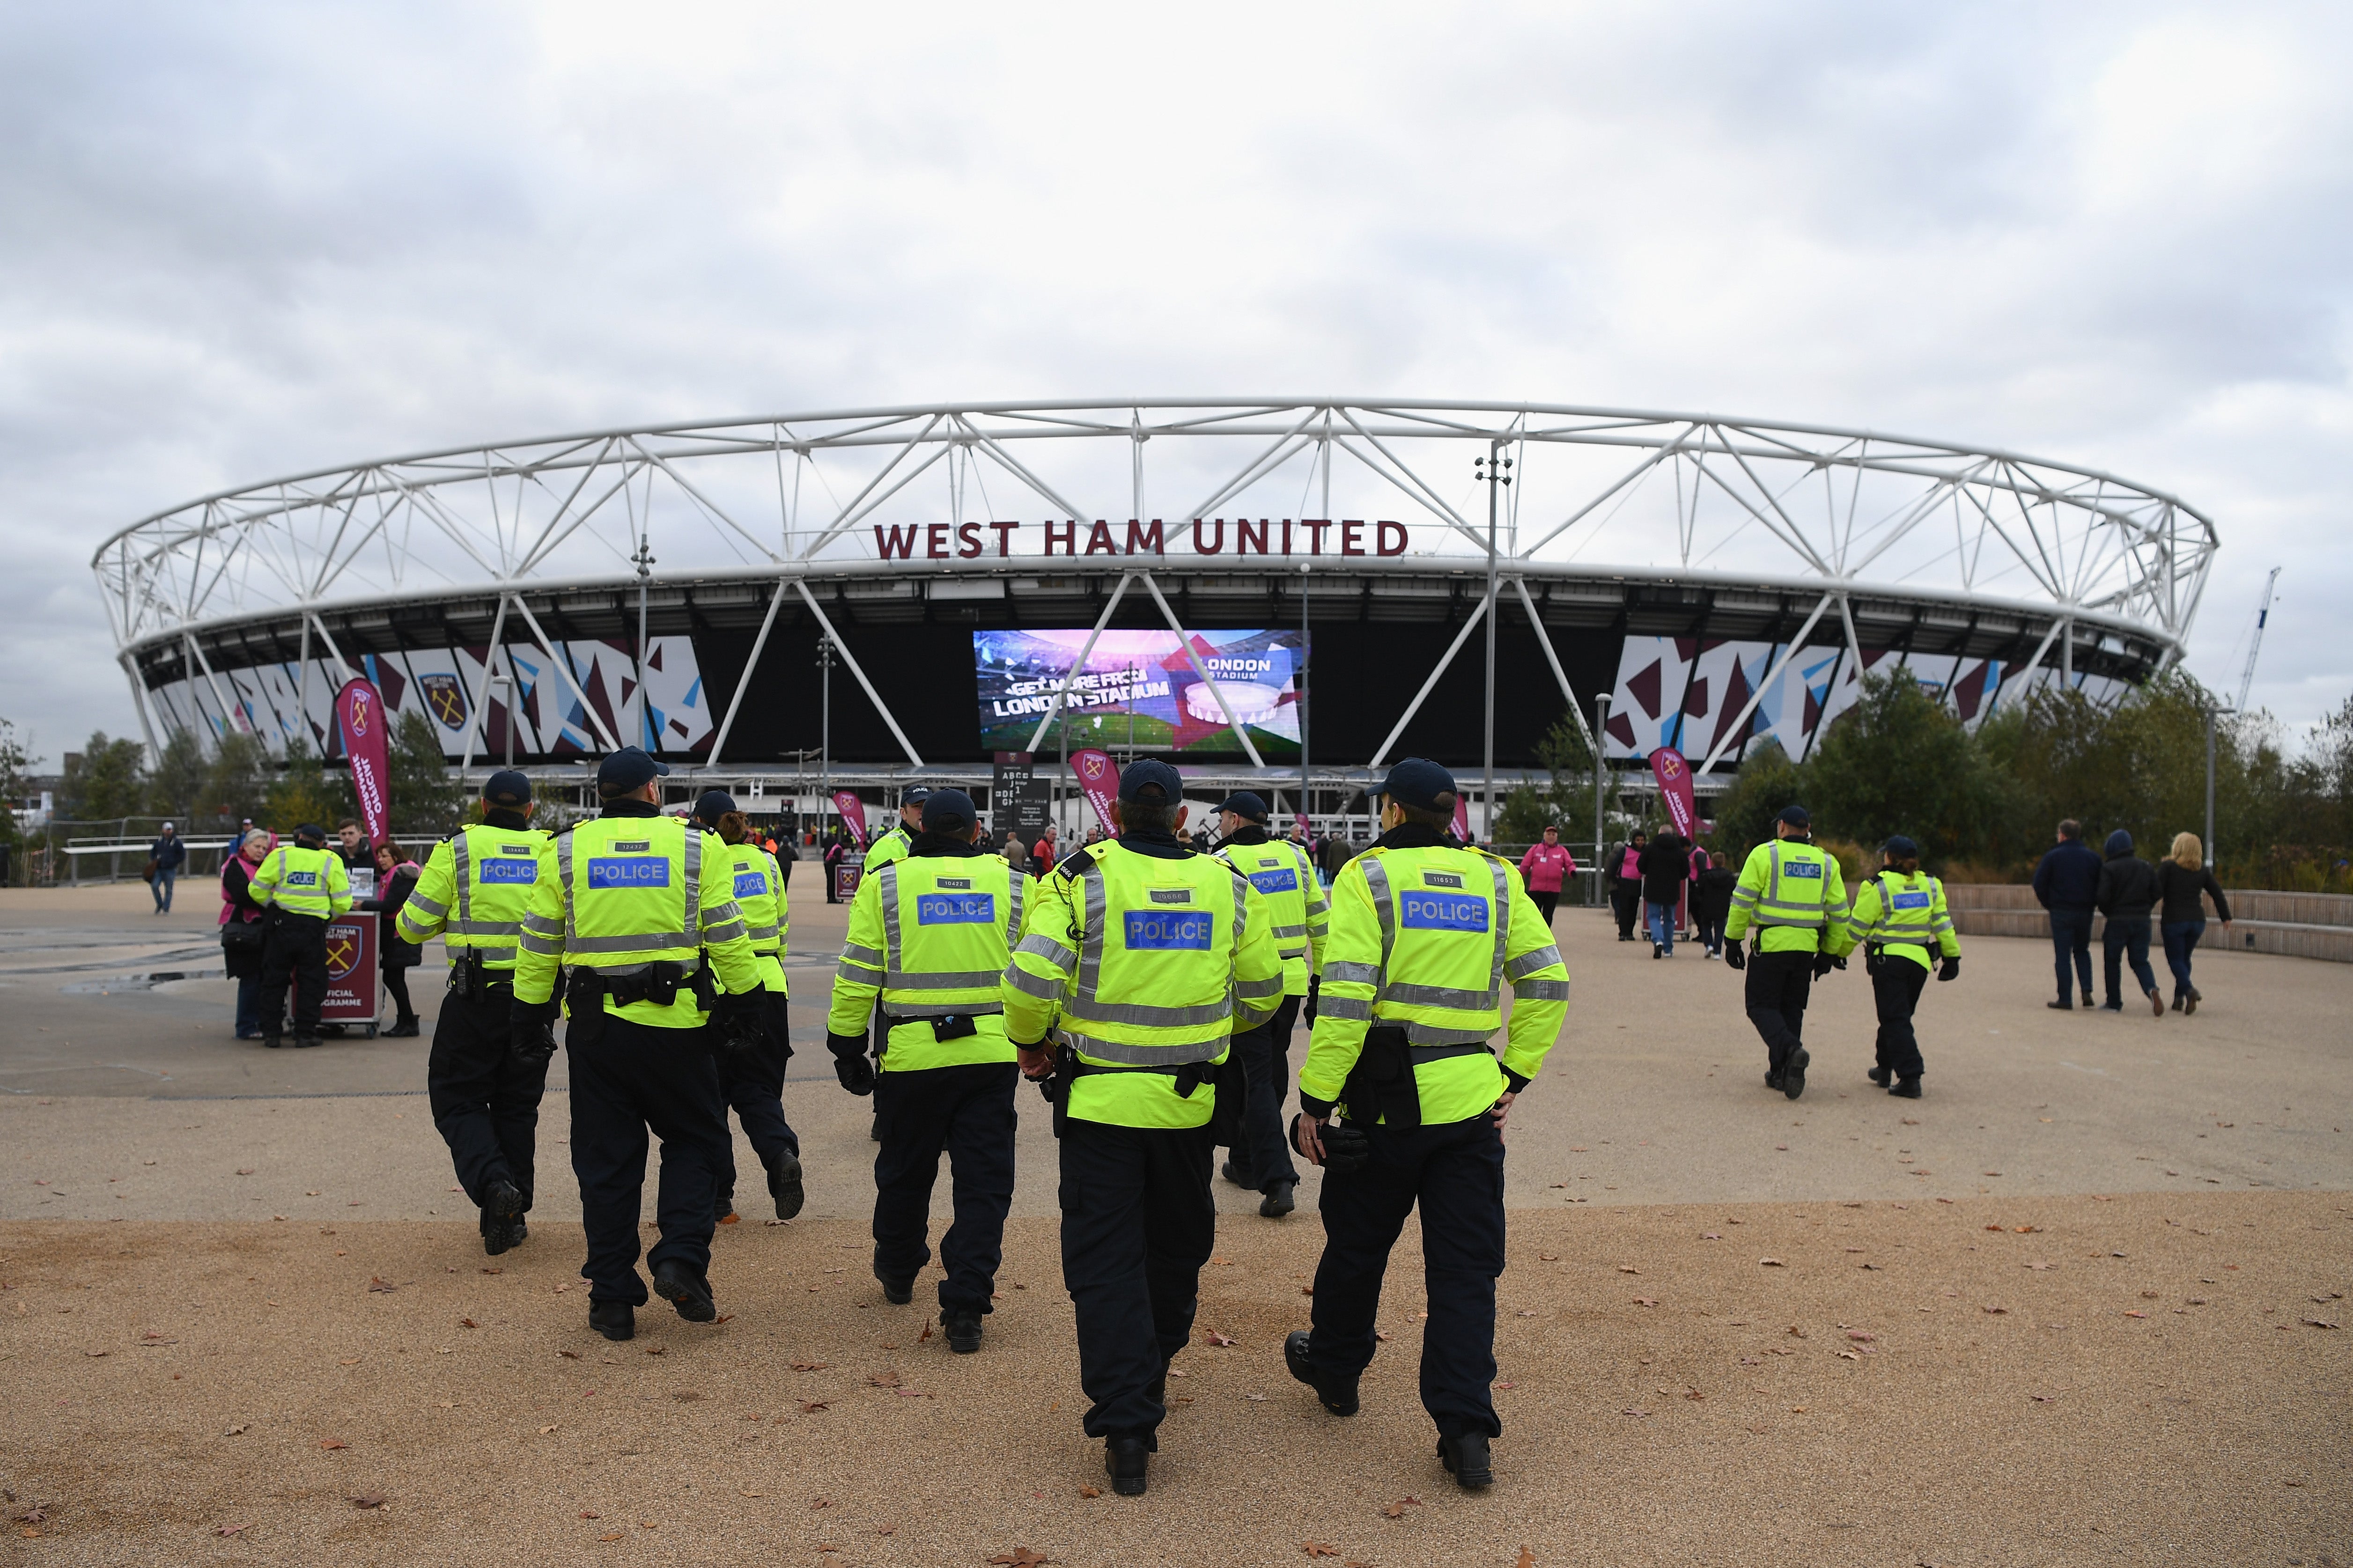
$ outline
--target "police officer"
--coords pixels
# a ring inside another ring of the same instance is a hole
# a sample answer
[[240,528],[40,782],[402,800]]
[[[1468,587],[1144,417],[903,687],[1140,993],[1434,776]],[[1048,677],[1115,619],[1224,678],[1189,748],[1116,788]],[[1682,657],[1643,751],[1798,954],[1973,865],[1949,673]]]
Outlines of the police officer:
[[327,987],[326,922],[348,911],[353,902],[343,860],[325,848],[326,832],[316,824],[303,824],[296,829],[295,842],[269,854],[249,881],[249,896],[267,911],[260,1001],[262,1042],[269,1048],[281,1047],[289,984],[293,984],[294,1047],[319,1047],[320,1016]]
[[[1467,1489],[1493,1484],[1489,1443],[1503,1430],[1493,1405],[1495,1279],[1504,1268],[1504,1125],[1509,1106],[1540,1069],[1565,1021],[1569,982],[1550,931],[1511,863],[1451,839],[1457,789],[1449,771],[1428,760],[1406,759],[1383,782],[1382,837],[1337,878],[1310,1048],[1300,1075],[1301,1113],[1293,1126],[1300,1152],[1326,1169],[1320,1205],[1327,1238],[1314,1288],[1313,1328],[1287,1337],[1285,1363],[1335,1416],[1356,1413],[1358,1379],[1375,1353],[1375,1319],[1388,1256],[1409,1215],[1419,1203],[1429,1310],[1419,1373],[1421,1402],[1437,1426],[1440,1463]],[[1515,997],[1501,1064],[1486,1043],[1504,1024],[1500,995],[1508,982]]]
[[[874,1272],[891,1303],[909,1303],[915,1277],[933,1257],[927,1242],[930,1198],[944,1151],[952,1162],[955,1219],[939,1246],[946,1275],[937,1288],[942,1327],[952,1352],[971,1354],[982,1345],[982,1318],[989,1313],[1015,1174],[1017,1052],[1007,1037],[1000,983],[1019,931],[1029,879],[979,846],[976,808],[964,791],[930,791],[909,853],[859,885],[834,984],[828,1040],[842,1086],[858,1095],[873,1095],[881,1145],[875,1163]],[[884,1052],[870,1065],[866,1039],[878,1001]]]
[[[1029,1077],[1052,1076],[1060,1147],[1062,1266],[1076,1311],[1087,1435],[1105,1439],[1105,1465],[1120,1495],[1142,1495],[1164,1410],[1166,1373],[1192,1331],[1200,1269],[1214,1245],[1215,1208],[1210,1192],[1215,1108],[1232,1117],[1246,1089],[1231,1065],[1230,1035],[1252,1026],[1278,1005],[1285,986],[1268,903],[1233,867],[1193,852],[1179,836],[1187,817],[1176,769],[1149,758],[1131,763],[1121,776],[1113,818],[1120,836],[1070,854],[1039,888],[1003,984],[1007,1027]],[[1046,1036],[1059,1024],[1063,1038],[1050,1068]]]
[[1233,1040],[1250,1087],[1244,1117],[1246,1142],[1235,1148],[1222,1173],[1229,1182],[1261,1192],[1261,1215],[1276,1219],[1293,1212],[1298,1177],[1283,1133],[1282,1108],[1289,1089],[1287,1052],[1293,1027],[1320,965],[1328,924],[1328,904],[1303,848],[1295,841],[1272,839],[1267,830],[1267,805],[1255,793],[1239,792],[1218,806],[1221,845],[1214,853],[1240,870],[1269,902],[1273,934],[1284,967],[1285,993],[1274,1015],[1254,1027],[1236,1034]]
[[865,849],[861,878],[873,876],[882,866],[906,857],[916,836],[922,831],[923,808],[932,792],[925,787],[916,786],[902,792],[899,822],[875,838]]
[[661,812],[657,780],[668,768],[631,746],[606,756],[597,772],[602,815],[560,833],[542,857],[521,932],[510,1033],[517,1051],[543,1057],[553,1047],[546,1028],[558,1011],[554,988],[559,967],[569,966],[565,1002],[571,1069],[572,1159],[581,1188],[592,1328],[612,1341],[628,1340],[647,1289],[636,1269],[649,1128],[662,1142],[657,1211],[660,1238],[649,1252],[654,1289],[688,1321],[711,1322],[717,1313],[706,1276],[719,1179],[732,1155],[706,1012],[716,1013],[726,1049],[738,1047],[758,1028],[760,973],[733,892],[730,864],[705,833]]
[[[1810,1057],[1800,1038],[1811,983],[1844,964],[1854,942],[1843,917],[1846,899],[1839,861],[1811,843],[1810,814],[1794,804],[1778,815],[1774,840],[1752,849],[1740,874],[1725,926],[1726,963],[1734,970],[1746,968],[1745,1000],[1747,1015],[1769,1050],[1766,1085],[1794,1100],[1802,1095]],[[1757,932],[1756,951],[1751,956],[1742,944],[1753,925]]]
[[480,824],[469,825],[436,846],[396,921],[399,939],[421,944],[440,934],[450,960],[447,994],[438,1010],[427,1067],[428,1102],[465,1192],[478,1206],[484,1250],[495,1257],[524,1240],[534,1188],[535,1131],[548,1068],[545,1056],[515,1054],[509,1047],[517,939],[550,834],[527,826],[533,791],[527,774],[506,769],[492,774],[482,788]]
[[1960,949],[1940,879],[1918,871],[1919,849],[1908,837],[1890,837],[1883,850],[1883,869],[1860,885],[1846,925],[1852,941],[1863,946],[1878,1017],[1875,1064],[1866,1074],[1870,1081],[1902,1098],[1920,1099],[1924,1065],[1912,1018],[1932,963],[1932,951],[1942,959],[1936,968],[1939,983],[1957,978]]
[[[781,962],[790,925],[783,874],[772,854],[752,839],[748,823],[732,795],[712,789],[701,795],[692,812],[697,824],[720,841],[706,850],[719,852],[727,866],[762,979],[757,995],[761,1026],[756,1037],[738,1049],[718,1051],[715,1058],[723,1096],[734,1111],[766,1173],[767,1184],[779,1219],[793,1219],[806,1204],[798,1138],[784,1116],[780,1091],[790,1056],[786,980]],[[721,1223],[733,1223],[735,1173],[731,1139],[729,1160],[721,1171],[717,1209]]]

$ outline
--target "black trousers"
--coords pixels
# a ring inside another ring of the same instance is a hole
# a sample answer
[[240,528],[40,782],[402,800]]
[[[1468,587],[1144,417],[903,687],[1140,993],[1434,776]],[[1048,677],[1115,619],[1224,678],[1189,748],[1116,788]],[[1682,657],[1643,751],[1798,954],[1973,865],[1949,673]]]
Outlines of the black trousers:
[[535,1182],[535,1135],[548,1061],[518,1059],[510,1047],[511,985],[499,985],[480,1000],[466,1000],[454,992],[446,993],[438,1014],[427,1063],[427,1093],[435,1124],[451,1152],[456,1174],[470,1200],[481,1205],[492,1181],[507,1180],[524,1192],[527,1209]]
[[1018,1066],[1007,1061],[880,1073],[874,1093],[881,1142],[873,1169],[877,1191],[872,1226],[875,1272],[893,1279],[912,1279],[932,1258],[928,1237],[931,1196],[944,1152],[950,1161],[954,1217],[938,1248],[947,1274],[936,1290],[941,1313],[987,1313],[1002,1254],[1003,1232],[1015,1181]]
[[1641,903],[1641,886],[1639,882],[1612,884],[1610,901],[1617,919],[1620,940],[1631,940]]
[[1420,1399],[1443,1438],[1481,1431],[1493,1438],[1503,1430],[1492,1403],[1496,1279],[1505,1268],[1504,1147],[1492,1117],[1483,1113],[1463,1121],[1410,1129],[1363,1126],[1371,1140],[1371,1162],[1348,1176],[1326,1174],[1319,1202],[1327,1241],[1315,1276],[1310,1358],[1318,1368],[1350,1376],[1362,1372],[1374,1357],[1376,1317],[1388,1260],[1407,1216],[1419,1205],[1429,1317],[1424,1328],[1419,1373]]
[[701,1275],[708,1269],[718,1174],[727,1164],[729,1136],[717,1074],[703,1030],[649,1026],[608,1015],[595,1045],[582,1045],[566,1031],[571,1063],[572,1160],[580,1184],[591,1300],[644,1304],[649,1295],[635,1267],[649,1131],[661,1142],[657,1202],[659,1240],[647,1256],[651,1266],[680,1260]]
[[1801,1046],[1802,1027],[1817,955],[1812,952],[1753,952],[1746,961],[1745,1000],[1747,1016],[1768,1048],[1769,1067],[1778,1072]]
[[1912,1017],[1930,971],[1909,959],[1890,954],[1878,960],[1870,973],[1878,1022],[1875,1047],[1877,1067],[1892,1071],[1898,1079],[1917,1079],[1925,1070]]
[[265,935],[261,981],[261,1030],[266,1038],[283,1035],[290,982],[293,990],[293,1033],[299,1037],[316,1037],[327,986],[324,919],[280,911]]
[[2144,994],[2158,989],[2148,957],[2150,940],[2150,921],[2146,915],[2120,920],[2110,916],[2103,931],[2105,1005],[2113,1007],[2121,1005],[2120,970],[2127,961]]
[[1547,892],[1531,891],[1529,895],[1547,926],[1551,926],[1560,895],[1558,892]]
[[2087,1003],[2093,993],[2093,973],[2089,945],[2094,913],[2090,909],[2053,908],[2048,911],[2054,951],[2054,962],[2059,1000],[2072,1003],[2076,993],[2070,986],[2071,964],[2082,995]]
[[1724,927],[1725,916],[1712,911],[1706,914],[1694,914],[1694,918],[1699,942],[1706,951],[1712,953],[1721,953],[1724,943]]
[[379,967],[384,987],[392,997],[396,1005],[396,1023],[405,1023],[415,1018],[417,1015],[408,992],[407,982],[408,967],[385,964]]
[[1092,1403],[1082,1426],[1088,1436],[1134,1435],[1156,1448],[1154,1435],[1165,1414],[1164,1404],[1150,1390],[1189,1338],[1198,1304],[1198,1274],[1214,1246],[1215,1209],[1209,1188],[1213,1146],[1209,1131],[1134,1128],[1069,1118],[1060,1143],[1061,1248],[1065,1284],[1074,1302],[1082,1389]]
[[1276,1182],[1296,1183],[1300,1178],[1289,1149],[1282,1110],[1290,1085],[1287,1058],[1288,1044],[1304,997],[1286,994],[1266,1023],[1231,1037],[1249,1087],[1243,1119],[1246,1144],[1234,1150],[1234,1163],[1263,1194]]
[[[714,1051],[715,1067],[723,1100],[733,1110],[764,1168],[773,1171],[781,1153],[799,1154],[798,1137],[786,1119],[781,1103],[781,1089],[792,1050],[788,1042],[786,997],[773,991],[764,996],[764,1021],[769,1032],[769,1040],[747,1051]],[[733,1210],[736,1174],[731,1137],[726,1160],[720,1172],[716,1214],[723,1215]]]

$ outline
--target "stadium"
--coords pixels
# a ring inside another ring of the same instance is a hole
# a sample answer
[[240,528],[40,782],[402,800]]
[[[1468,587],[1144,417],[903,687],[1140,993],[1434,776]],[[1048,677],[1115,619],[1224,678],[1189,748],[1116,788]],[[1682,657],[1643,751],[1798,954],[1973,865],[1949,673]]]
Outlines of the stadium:
[[392,713],[427,716],[450,764],[476,777],[508,756],[556,786],[584,785],[588,758],[633,742],[670,760],[680,793],[706,782],[806,812],[842,787],[881,799],[914,780],[989,785],[994,763],[1030,752],[1039,781],[1065,781],[1071,750],[1168,755],[1205,795],[1247,784],[1326,818],[1363,808],[1362,790],[1395,757],[1435,756],[1478,793],[1491,754],[1498,794],[1539,768],[1538,745],[1565,717],[1632,776],[1659,745],[1684,752],[1705,795],[1768,740],[1801,759],[1873,672],[1905,666],[1970,723],[2052,681],[2107,700],[2179,658],[2219,542],[2211,521],[2175,497],[2094,469],[1945,441],[1726,416],[1530,404],[1273,397],[951,404],[795,414],[543,437],[385,458],[222,491],[145,518],[106,541],[92,560],[146,739],[243,732],[332,755],[332,697],[354,674],[374,679]]

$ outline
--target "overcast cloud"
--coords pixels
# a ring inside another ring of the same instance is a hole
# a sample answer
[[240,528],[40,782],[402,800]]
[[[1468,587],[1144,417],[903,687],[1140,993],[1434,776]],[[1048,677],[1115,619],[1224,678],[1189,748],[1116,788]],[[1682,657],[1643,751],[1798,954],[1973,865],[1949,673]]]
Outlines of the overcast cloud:
[[138,517],[212,489],[397,451],[618,423],[958,397],[1288,391],[1505,398],[1712,410],[1944,436],[2105,468],[2182,496],[2217,519],[2226,544],[2192,642],[2191,669],[2228,691],[2264,571],[2288,565],[2254,698],[2300,726],[2353,693],[2353,643],[2328,629],[2353,599],[2345,496],[2353,32],[2345,6],[1823,5],[1044,8],[199,5],[12,5],[0,41],[0,704],[51,760],[94,728],[137,733],[87,561],[100,538]]

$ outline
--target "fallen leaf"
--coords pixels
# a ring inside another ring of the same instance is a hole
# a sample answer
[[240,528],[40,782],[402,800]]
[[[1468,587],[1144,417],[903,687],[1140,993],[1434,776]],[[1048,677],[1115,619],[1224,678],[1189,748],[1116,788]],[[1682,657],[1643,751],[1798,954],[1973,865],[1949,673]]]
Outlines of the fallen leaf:
[[598,1539],[603,1542],[616,1542],[623,1539],[624,1532],[617,1531],[601,1534]]
[[327,1450],[344,1449],[349,1446],[339,1439],[322,1439],[320,1444],[321,1448]]
[[1079,1489],[1079,1495],[1083,1499],[1093,1499],[1098,1498],[1102,1495],[1101,1489],[1090,1485],[1082,1485]]
[[1655,1299],[1644,1297],[1632,1298],[1634,1303],[1646,1308],[1654,1307],[1658,1304]]
[[236,1536],[249,1528],[249,1524],[240,1523],[238,1524],[223,1524],[216,1527],[214,1532],[216,1536],[226,1538]]
[[601,1517],[599,1513],[594,1511],[583,1510],[579,1515],[580,1519],[593,1521]]
[[2134,1319],[2146,1319],[2147,1315],[2145,1311],[2136,1310],[2125,1311],[2124,1316]]
[[829,1506],[832,1500],[821,1497],[814,1500],[808,1505],[811,1510],[822,1510]]
[[1846,1350],[1841,1350],[1834,1352],[1838,1358],[1859,1361],[1860,1357],[1856,1352]]
[[255,1173],[255,1168],[238,1168],[235,1173],[240,1176],[246,1176]]
[[1340,1555],[1337,1548],[1328,1543],[1311,1541],[1302,1542],[1302,1550],[1309,1558],[1332,1557]]
[[2325,1330],[2332,1330],[2339,1327],[2339,1323],[2313,1317],[2306,1317],[2301,1320],[2304,1324]]
[[829,1408],[830,1401],[810,1401],[802,1403],[799,1407],[801,1414],[812,1414],[821,1412]]
[[543,1436],[550,1434],[557,1429],[557,1424],[543,1425],[538,1428],[538,1433]]
[[1858,1331],[1849,1331],[1846,1336],[1849,1341],[1862,1343],[1875,1342],[1877,1335],[1872,1332]]
[[988,1560],[991,1564],[1004,1565],[1008,1568],[1035,1568],[1050,1561],[1047,1555],[1025,1546],[1018,1546],[1009,1552],[1000,1553]]
[[354,1507],[370,1510],[382,1509],[389,1500],[380,1493],[370,1491],[353,1496],[350,1500]]
[[830,1363],[812,1361],[796,1361],[791,1363],[792,1370],[802,1372],[808,1372],[827,1369]]
[[339,1364],[346,1366],[359,1364],[360,1358],[344,1358],[339,1361]]
[[390,1293],[398,1288],[396,1284],[378,1277],[372,1277],[367,1288],[369,1293]]
[[1988,1304],[1983,1306],[1982,1310],[1985,1313],[1994,1315],[2003,1315],[2007,1313],[2007,1308],[2000,1306]]
[[747,1498],[757,1499],[765,1497],[765,1493],[759,1490],[739,1487],[739,1494]]
[[1515,1382],[1510,1381],[1498,1381],[1492,1385],[1497,1389],[1509,1390],[1515,1389],[1516,1385]]
[[2033,1234],[2040,1232],[2040,1227],[2031,1225],[2013,1226],[2012,1231],[2017,1234]]
[[881,1373],[870,1375],[865,1381],[871,1385],[881,1388],[898,1388],[901,1384],[901,1379],[895,1372],[885,1372]]
[[459,1326],[468,1329],[473,1329],[479,1326],[474,1320],[469,1317],[459,1320]]
[[924,1342],[934,1336],[931,1319],[927,1315],[918,1338],[917,1343]]
[[658,1357],[665,1355],[667,1352],[667,1346],[651,1346],[646,1348],[644,1352],[646,1355]]
[[582,1352],[565,1349],[556,1352],[561,1358],[571,1360],[582,1360]]
[[892,1390],[898,1397],[913,1398],[928,1398],[933,1397],[930,1394],[910,1388],[902,1387]]
[[1228,1347],[1237,1343],[1236,1339],[1213,1330],[1205,1331],[1205,1342],[1212,1346]]
[[111,1353],[107,1349],[87,1350],[85,1353],[88,1357],[97,1358],[104,1357]]
[[1540,1260],[1546,1261],[1555,1261],[1558,1260],[1558,1255],[1547,1254],[1539,1253],[1539,1257]]
[[1301,1294],[1312,1297],[1314,1293],[1314,1287],[1311,1284],[1300,1286]]
[[226,1428],[223,1435],[231,1436],[242,1435],[249,1430],[249,1423],[238,1423],[232,1425]]
[[1760,1267],[1786,1267],[1781,1260],[1776,1258],[1767,1257],[1759,1258]]
[[1528,1548],[1523,1545],[1519,1556],[1514,1564],[1514,1568],[1536,1568],[1536,1561]]

